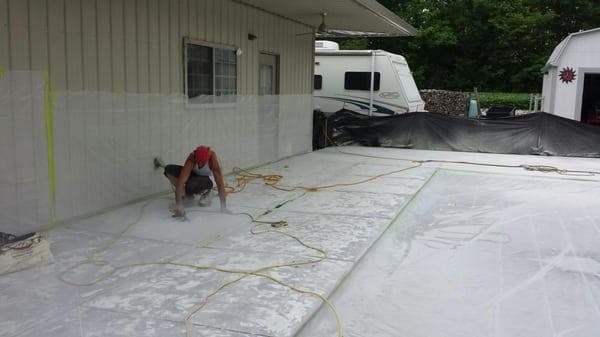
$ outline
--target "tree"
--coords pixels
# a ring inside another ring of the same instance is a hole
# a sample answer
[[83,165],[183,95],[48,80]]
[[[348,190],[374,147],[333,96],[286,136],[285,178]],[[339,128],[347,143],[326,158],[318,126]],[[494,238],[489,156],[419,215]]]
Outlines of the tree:
[[600,26],[600,2],[591,0],[412,0],[405,1],[392,0],[382,0],[381,3],[417,28],[417,37],[395,38],[346,39],[342,41],[342,47],[352,49],[382,49],[406,56],[419,87],[456,90],[470,90],[476,85],[480,90],[499,91],[519,91],[530,92],[539,91],[541,87],[541,69],[555,46],[570,33]]

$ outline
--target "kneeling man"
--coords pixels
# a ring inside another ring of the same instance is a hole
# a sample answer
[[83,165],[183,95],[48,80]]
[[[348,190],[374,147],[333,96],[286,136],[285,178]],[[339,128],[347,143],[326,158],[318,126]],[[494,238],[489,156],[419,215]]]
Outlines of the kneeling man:
[[220,200],[221,211],[226,211],[226,195],[224,181],[222,171],[216,154],[208,146],[198,146],[193,152],[189,154],[183,166],[179,165],[166,165],[163,173],[175,188],[175,196],[176,202],[172,212],[174,217],[181,217],[185,216],[183,200],[185,193],[185,197],[192,198],[196,195],[200,195],[200,203],[205,206],[210,205],[211,199],[211,191],[213,187],[212,177],[216,183]]

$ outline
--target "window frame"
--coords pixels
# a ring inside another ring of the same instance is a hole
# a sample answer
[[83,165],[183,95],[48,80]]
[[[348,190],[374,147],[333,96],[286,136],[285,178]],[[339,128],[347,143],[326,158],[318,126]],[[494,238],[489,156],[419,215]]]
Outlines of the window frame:
[[[357,73],[361,73],[368,74],[368,82],[370,82],[371,71],[348,71],[344,72],[344,90],[351,91],[365,91],[370,92],[370,83],[367,83],[369,87],[366,89],[350,89],[346,88],[346,84],[348,83],[348,76],[351,74]],[[373,88],[373,92],[376,92],[380,90],[381,86],[381,73],[376,71],[373,74],[374,81]],[[376,85],[379,84],[379,86]]]
[[[183,77],[184,83],[183,94],[185,98],[185,104],[186,108],[217,108],[236,107],[239,103],[238,94],[239,84],[238,77],[239,71],[238,67],[239,65],[237,53],[235,56],[236,58],[235,77],[235,89],[236,93],[234,96],[235,100],[231,102],[215,102],[216,80],[216,49],[221,49],[230,50],[235,53],[238,49],[236,46],[223,44],[213,43],[201,40],[192,39],[184,36],[183,43]],[[191,103],[188,94],[188,44],[189,44],[211,48],[212,52],[212,81],[213,99],[211,103]]]

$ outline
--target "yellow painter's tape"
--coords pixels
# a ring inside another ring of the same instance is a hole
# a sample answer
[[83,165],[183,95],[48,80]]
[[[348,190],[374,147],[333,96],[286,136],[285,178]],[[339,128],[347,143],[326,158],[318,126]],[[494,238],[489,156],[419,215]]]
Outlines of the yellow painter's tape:
[[51,223],[53,226],[56,222],[56,190],[55,171],[54,156],[53,133],[53,109],[55,100],[49,78],[48,71],[45,74],[44,99],[44,115],[46,127],[47,145],[48,172],[49,186],[50,209],[51,215]]

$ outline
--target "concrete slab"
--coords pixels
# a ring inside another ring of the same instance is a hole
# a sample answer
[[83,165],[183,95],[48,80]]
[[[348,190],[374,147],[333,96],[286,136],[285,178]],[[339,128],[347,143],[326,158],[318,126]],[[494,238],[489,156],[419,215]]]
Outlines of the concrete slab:
[[308,193],[302,197],[295,200],[284,205],[281,209],[287,211],[291,211],[332,215],[349,215],[390,219],[394,217],[405,202],[409,199],[409,195],[361,192],[345,192],[329,191],[312,192]]
[[[600,237],[596,219],[600,218],[600,201],[593,195],[600,195],[600,184],[592,181],[579,181],[539,173],[536,177],[440,170],[432,179],[358,266],[344,285],[332,297],[345,321],[346,335],[388,337],[401,335],[437,337],[446,336],[595,336],[600,326],[600,250],[598,244]],[[322,310],[298,336],[337,336],[330,312]]]
[[[318,298],[296,292],[267,280],[252,278],[248,278],[220,293],[211,300],[204,309],[194,316],[191,322],[216,327],[226,327],[230,329],[268,336],[294,336],[304,323],[322,304]],[[295,268],[281,268],[268,273],[273,276],[298,288],[312,290],[327,296],[338,285],[339,281],[349,270],[352,264],[346,262],[329,260],[313,265]]]
[[[301,267],[282,267],[265,272],[293,286],[333,296],[349,336],[510,336],[596,336],[600,314],[600,254],[597,243],[600,238],[600,208],[597,199],[600,177],[573,176],[527,171],[521,168],[506,168],[435,162],[359,185],[339,186],[317,192],[275,190],[255,180],[244,191],[228,196],[228,209],[233,213],[245,212],[266,221],[286,220],[289,225],[279,229],[327,252],[327,260]],[[187,221],[173,220],[167,210],[173,195],[165,195],[74,222],[48,233],[56,264],[0,276],[0,336],[184,336],[184,319],[193,308],[220,285],[239,276],[233,274],[164,264],[168,261],[236,269],[256,269],[269,265],[314,258],[320,254],[276,233],[250,235],[252,224],[248,216],[220,213],[216,196],[210,208],[187,204]],[[192,336],[242,337],[257,336],[294,336],[322,305],[320,300],[261,278],[249,277],[218,292],[191,320]],[[337,149],[327,149],[260,167],[252,172],[283,175],[281,186],[287,187],[347,183],[412,165],[410,161],[341,154]],[[432,159],[498,163],[506,165],[541,164],[573,169],[597,169],[597,160],[347,147],[343,151],[377,157],[416,160]],[[323,309],[300,335],[310,337],[335,336],[334,319],[329,311]],[[103,247],[114,240],[114,245],[96,256],[109,264],[104,266],[80,265],[95,248]],[[111,276],[83,288],[62,283],[57,277],[63,272],[70,281],[87,282],[125,265]],[[341,283],[356,266],[346,283]],[[150,263],[160,264],[137,266],[128,265]]]
[[[246,230],[250,222],[250,218],[228,216],[216,210],[209,210],[199,207],[189,207],[187,210],[187,219],[183,220],[173,219],[170,214],[165,214],[164,208],[161,212],[157,210],[157,214],[148,218],[152,221],[146,221],[134,227],[127,235],[131,236],[176,243],[181,243],[198,246],[203,246],[213,242],[232,233]],[[232,207],[231,211],[255,213],[257,209],[253,209],[238,207]]]
[[[192,318],[192,323],[219,328],[278,336],[290,330],[298,329],[304,319],[319,307],[319,301],[307,296],[290,291],[286,288],[261,279],[249,279],[227,288],[209,300],[208,305]],[[98,296],[84,304],[85,307],[128,313],[138,316],[182,322],[198,303],[221,284],[235,278],[239,275],[174,266],[160,266],[140,276],[131,278],[117,289]],[[266,253],[254,253],[208,249],[196,249],[176,259],[177,263],[181,262],[230,269],[258,270],[266,266],[299,260],[303,257]],[[352,264],[338,261],[328,261],[297,268],[281,268],[264,272],[296,286],[328,294],[336,286],[339,278],[347,272]],[[276,329],[260,320],[265,320],[287,329]],[[289,311],[283,316],[279,313],[284,309]]]
[[[376,218],[334,215],[326,215],[314,213],[302,213],[277,210],[259,219],[263,221],[276,221],[284,219],[288,222],[288,226],[277,230],[302,238],[306,244],[318,247],[326,251],[329,258],[348,261],[355,261],[363,255],[366,250],[385,228],[390,224],[390,220],[383,218]],[[319,255],[303,246],[299,245],[291,238],[273,233],[254,235],[247,231],[240,231],[215,242],[210,247],[257,252],[269,252],[281,254],[296,254]],[[268,224],[265,228],[269,229]]]
[[[249,220],[241,218],[237,221],[230,217],[222,216],[218,199],[215,195],[212,205],[208,207],[200,207],[195,199],[186,201],[187,219],[173,219],[167,210],[173,202],[172,196],[164,196],[140,202],[98,215],[68,224],[67,227],[75,229],[112,234],[119,234],[131,226],[131,229],[123,235],[153,240],[202,246],[226,235],[227,233],[245,228],[244,224]],[[246,212],[252,214],[259,210],[254,208],[235,205],[227,205],[230,212]]]
[[[405,195],[412,195],[423,185],[426,180],[401,177],[383,177],[372,180],[368,180],[374,176],[360,175],[340,175],[326,182],[329,185],[339,185],[325,189],[328,191],[343,191],[360,192],[379,193]],[[427,177],[431,176],[432,172],[431,171]]]
[[[23,331],[37,326],[62,315],[86,300],[120,285],[121,281],[134,275],[143,274],[147,268],[133,268],[120,271],[91,286],[85,287],[72,286],[59,281],[58,276],[84,261],[93,249],[106,244],[111,241],[113,237],[101,234],[63,229],[57,229],[48,233],[48,237],[55,260],[54,264],[14,273],[0,277],[0,318],[0,330],[3,336],[11,336]],[[179,248],[152,242],[126,240],[118,245],[106,255],[101,257],[111,259],[112,265],[140,262],[144,259],[159,259],[179,253]],[[78,282],[88,282],[111,270],[109,266],[99,267],[87,265],[83,265],[63,274],[68,280]],[[135,247],[136,254],[127,253],[123,254],[116,254],[120,251],[125,252],[129,251],[125,247]]]
[[143,317],[163,319],[172,321],[183,322],[188,312],[212,290],[220,284],[229,280],[235,276],[204,270],[198,270],[168,265],[166,266],[155,266],[139,277],[130,277],[122,282],[120,286],[107,293],[101,294],[88,301],[83,305],[93,308],[128,313]]
[[241,192],[230,195],[227,200],[228,207],[235,206],[263,209],[268,209],[273,208],[288,200],[290,200],[302,195],[303,191],[296,191],[290,192],[282,191],[267,187],[262,184],[248,184],[246,188]]
[[[185,328],[181,323],[164,320],[151,319],[119,312],[115,312],[90,308],[78,307],[60,318],[46,323],[42,326],[22,333],[18,337],[35,337],[39,336],[52,337],[142,337],[148,336],[173,337],[185,336]],[[190,328],[191,335],[195,337],[253,337],[247,334],[223,329],[218,329],[193,324]]]

